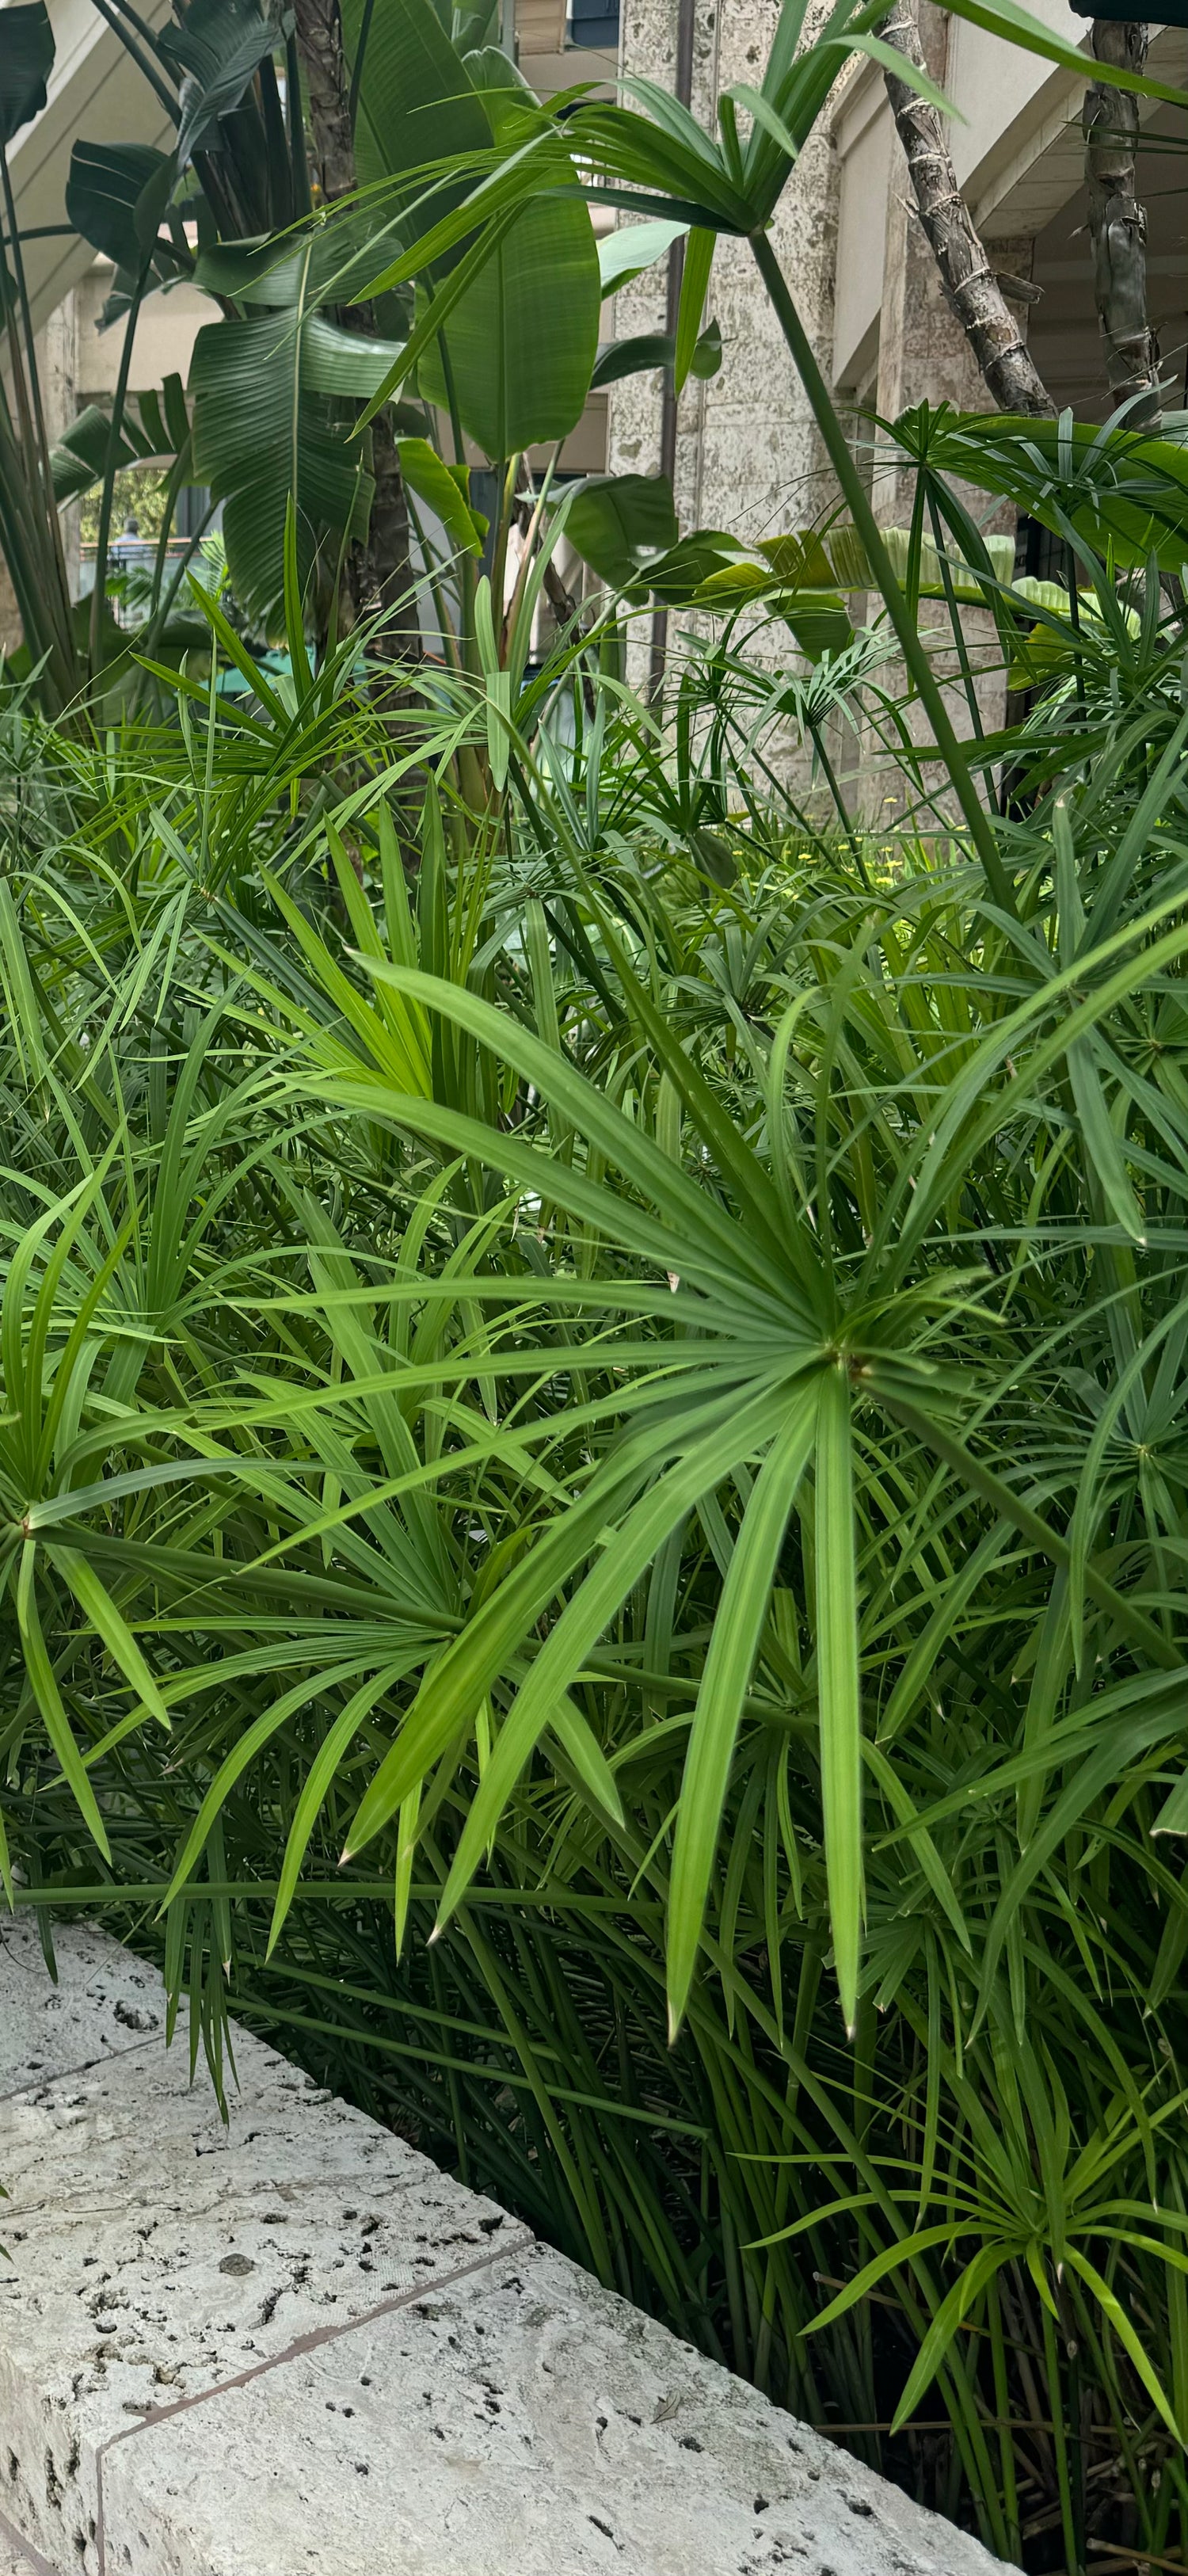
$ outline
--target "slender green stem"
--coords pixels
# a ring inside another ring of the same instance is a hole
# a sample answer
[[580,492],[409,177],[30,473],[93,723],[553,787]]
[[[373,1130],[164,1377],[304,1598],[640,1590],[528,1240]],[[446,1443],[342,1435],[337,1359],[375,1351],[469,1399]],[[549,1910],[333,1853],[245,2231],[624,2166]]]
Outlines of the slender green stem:
[[491,582],[493,621],[497,653],[501,661],[504,615],[504,593],[509,532],[520,459],[517,455],[508,460],[500,459],[496,467],[497,513],[492,536]]
[[1063,2410],[1063,2399],[1055,2324],[1046,2305],[1041,2305],[1041,2322],[1062,2527],[1069,2576],[1083,2576],[1084,2562],[1078,2549],[1069,2468],[1068,2451]]
[[151,252],[143,262],[126,321],[122,350],[113,403],[104,476],[101,494],[89,632],[89,659],[92,679],[99,672],[103,607],[106,595],[107,554],[122,421],[125,409],[135,333],[151,262]]
[[753,254],[794,362],[804,385],[824,444],[865,549],[873,578],[884,600],[909,673],[932,725],[936,745],[944,760],[995,904],[1013,914],[1017,908],[998,848],[992,820],[980,800],[970,770],[904,595],[895,575],[871,503],[767,233],[761,231],[750,236]]
[[127,27],[121,24],[121,11],[107,0],[93,0],[93,4],[117,37],[152,89],[174,125],[180,127],[181,113],[177,97],[142,51]]
[[20,361],[14,335],[12,348],[14,384],[19,404],[27,403],[36,449],[36,463],[42,479],[47,514],[53,512],[53,540],[61,558],[60,530],[53,507],[52,478],[33,323],[7,152],[0,142],[0,182],[2,186],[14,278],[24,341],[24,364]]
[[1018,2557],[1020,2549],[1020,2526],[1015,2457],[1010,2425],[1010,2397],[998,2280],[994,2277],[988,2286],[987,2299],[1000,2461],[1001,2492],[1006,2524],[1007,2546],[1012,2557]]
[[933,538],[937,552],[950,623],[970,716],[973,738],[983,740],[983,729],[966,639],[957,604],[950,563],[935,499],[929,492],[928,502]]
[[348,118],[353,133],[355,128],[360,88],[370,34],[375,0],[365,0],[352,69],[348,105]]

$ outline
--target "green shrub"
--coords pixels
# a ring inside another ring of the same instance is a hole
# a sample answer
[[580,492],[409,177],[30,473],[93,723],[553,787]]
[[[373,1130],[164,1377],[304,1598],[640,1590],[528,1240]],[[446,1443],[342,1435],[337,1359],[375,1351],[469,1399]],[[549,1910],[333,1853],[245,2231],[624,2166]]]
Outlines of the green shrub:
[[1182,1658],[1188,918],[1174,691],[1145,672],[1146,738],[1116,696],[1114,740],[1022,822],[993,825],[1016,909],[999,913],[960,841],[817,839],[778,800],[739,802],[728,657],[688,683],[718,718],[707,749],[666,770],[645,717],[608,681],[574,751],[521,742],[499,831],[458,806],[448,748],[486,716],[465,694],[410,713],[403,752],[342,666],[243,718],[192,692],[187,724],[86,750],[13,707],[4,739],[4,1162],[5,1868],[15,1902],[95,1911],[157,1950],[221,2081],[229,2003],[509,2202],[608,2280],[1036,2571],[1181,2549],[1188,2369],[1183,2121]]

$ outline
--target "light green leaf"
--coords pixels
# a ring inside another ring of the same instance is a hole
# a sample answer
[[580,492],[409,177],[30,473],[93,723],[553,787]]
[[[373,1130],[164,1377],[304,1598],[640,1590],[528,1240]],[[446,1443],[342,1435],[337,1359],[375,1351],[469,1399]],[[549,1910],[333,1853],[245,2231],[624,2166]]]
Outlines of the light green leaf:
[[78,1550],[58,1543],[47,1543],[46,1554],[64,1576],[81,1609],[144,1707],[168,1730],[171,1721],[159,1685],[147,1666],[142,1652],[115,1601],[92,1566]]
[[[600,293],[597,248],[588,206],[574,187],[532,199],[515,217],[482,270],[448,316],[443,333],[462,425],[487,456],[500,461],[535,444],[560,440],[576,427],[584,408],[597,353]],[[421,392],[444,410],[448,399],[440,348],[434,344],[419,364]]]
[[670,2040],[679,2032],[693,1979],[740,1720],[762,1631],[769,1613],[772,1584],[789,1517],[816,1431],[817,1389],[811,1383],[794,1394],[752,1490],[730,1560],[703,1672],[680,1789],[669,1898],[667,1978]]
[[699,340],[717,237],[713,231],[699,227],[691,230],[686,247],[675,340],[674,367],[675,388],[678,396],[687,381]]
[[407,437],[397,442],[402,477],[408,490],[424,501],[445,529],[447,538],[455,549],[481,556],[485,532],[471,510],[463,480],[466,469],[450,469],[425,438]]
[[[344,333],[296,308],[207,325],[196,335],[189,387],[194,398],[194,470],[224,504],[223,530],[233,585],[242,607],[271,624],[278,623],[283,592],[285,528],[290,499],[296,515],[299,574],[303,591],[312,576],[321,546],[366,534],[373,487],[356,444],[347,444],[347,420],[315,386],[318,378],[342,366]],[[359,340],[360,372],[368,371],[368,342]]]
[[657,218],[645,222],[621,225],[598,242],[598,256],[601,291],[603,299],[626,285],[667,255],[673,243],[687,234],[690,228],[687,223],[669,218]]
[[67,1714],[44,1636],[36,1594],[37,1545],[30,1539],[22,1545],[16,1583],[18,1626],[29,1682],[62,1776],[72,1793],[88,1831],[105,1860],[111,1861],[110,1845],[90,1781]]

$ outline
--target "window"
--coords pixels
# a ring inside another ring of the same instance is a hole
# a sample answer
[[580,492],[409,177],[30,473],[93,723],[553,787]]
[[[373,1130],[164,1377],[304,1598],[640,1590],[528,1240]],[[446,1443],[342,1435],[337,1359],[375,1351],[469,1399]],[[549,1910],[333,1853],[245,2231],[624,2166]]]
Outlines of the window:
[[618,51],[620,14],[619,0],[569,0],[567,33],[570,43],[576,47]]

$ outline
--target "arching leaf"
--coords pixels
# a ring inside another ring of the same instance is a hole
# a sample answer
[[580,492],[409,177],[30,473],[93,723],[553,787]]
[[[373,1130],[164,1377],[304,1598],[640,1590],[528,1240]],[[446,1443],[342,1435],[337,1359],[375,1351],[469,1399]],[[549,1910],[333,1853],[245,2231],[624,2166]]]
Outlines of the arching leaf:
[[46,106],[48,77],[55,58],[55,39],[44,0],[24,0],[24,4],[5,8],[0,46],[0,144],[7,145],[21,128]]

